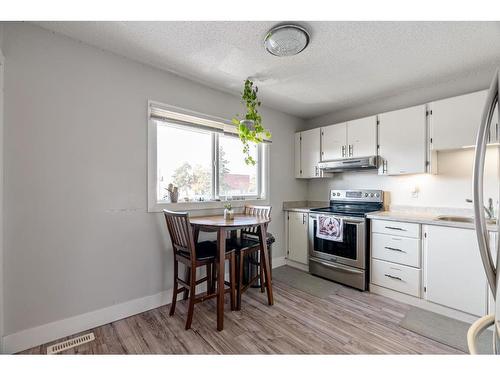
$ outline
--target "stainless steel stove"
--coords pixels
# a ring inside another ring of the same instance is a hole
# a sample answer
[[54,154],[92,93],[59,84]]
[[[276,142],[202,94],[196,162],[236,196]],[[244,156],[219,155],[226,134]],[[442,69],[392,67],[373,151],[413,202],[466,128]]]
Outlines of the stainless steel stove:
[[[362,290],[367,290],[368,282],[369,258],[368,253],[369,245],[367,213],[383,209],[383,192],[379,190],[330,190],[330,207],[312,209],[309,215],[309,267],[310,273]],[[342,241],[337,241],[321,238],[317,236],[318,218],[321,215],[342,219],[342,228],[343,232]]]

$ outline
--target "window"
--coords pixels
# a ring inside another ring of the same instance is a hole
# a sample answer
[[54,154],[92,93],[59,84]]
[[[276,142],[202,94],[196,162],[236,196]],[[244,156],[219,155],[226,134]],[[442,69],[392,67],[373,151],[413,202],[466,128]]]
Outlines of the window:
[[158,211],[163,205],[171,203],[168,192],[169,184],[178,187],[178,203],[190,202],[192,205],[223,200],[263,199],[265,195],[265,165],[267,144],[251,145],[251,156],[257,161],[256,165],[247,165],[244,160],[241,142],[235,133],[235,127],[222,120],[212,118],[178,109],[174,111],[169,107],[150,102],[149,117],[148,145],[149,151],[148,171],[149,211]]
[[[258,162],[255,166],[245,164],[242,152],[242,144],[238,138],[220,135],[218,145],[218,178],[219,182],[218,187],[218,196],[229,198],[235,196],[258,197],[258,181],[259,183]],[[251,155],[255,160],[259,161],[258,150],[258,146],[254,144],[251,147]]]
[[164,122],[157,121],[157,172],[158,180],[157,201],[163,201],[168,199],[168,185],[172,184],[177,187],[179,192],[178,197],[179,201],[190,200],[207,200],[212,198],[212,140],[213,136],[210,132],[178,126]]

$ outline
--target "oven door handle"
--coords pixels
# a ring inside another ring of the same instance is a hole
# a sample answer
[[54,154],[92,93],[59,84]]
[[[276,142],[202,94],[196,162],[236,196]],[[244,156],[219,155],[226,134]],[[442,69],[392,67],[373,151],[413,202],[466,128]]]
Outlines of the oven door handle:
[[338,264],[335,264],[318,260],[313,258],[309,258],[310,261],[318,263],[326,267],[333,268],[337,269],[337,270],[349,273],[362,274],[364,273],[364,270],[358,270]]
[[[365,218],[353,217],[344,216],[328,214],[325,214],[325,216],[331,216],[338,219],[343,219],[345,223],[348,223],[356,225],[362,224],[365,222]],[[318,216],[318,214],[314,213],[315,214],[309,213],[309,217],[311,221],[317,220]]]

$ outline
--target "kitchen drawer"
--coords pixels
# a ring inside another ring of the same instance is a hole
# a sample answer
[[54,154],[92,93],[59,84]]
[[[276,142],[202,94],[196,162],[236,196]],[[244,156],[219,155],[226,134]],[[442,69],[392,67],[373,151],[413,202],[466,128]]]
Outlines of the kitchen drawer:
[[421,238],[421,233],[420,224],[403,222],[392,221],[382,220],[372,220],[372,232],[385,234],[415,238]]
[[372,233],[372,257],[378,259],[410,266],[420,268],[421,264],[421,241],[420,239],[388,235],[386,234]]
[[393,263],[375,259],[372,259],[371,266],[371,283],[403,293],[418,297],[420,297],[421,281],[421,270],[414,268]]

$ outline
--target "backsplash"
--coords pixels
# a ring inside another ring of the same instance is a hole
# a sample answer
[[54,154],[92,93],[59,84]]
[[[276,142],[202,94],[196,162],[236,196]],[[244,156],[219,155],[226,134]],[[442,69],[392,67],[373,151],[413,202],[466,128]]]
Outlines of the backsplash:
[[[472,197],[472,173],[474,153],[474,149],[464,149],[438,153],[438,175],[422,174],[399,176],[379,176],[376,171],[338,173],[332,178],[309,180],[307,200],[323,200],[329,197],[329,189],[380,189],[386,192],[384,205],[388,208],[405,207],[423,208],[427,209],[431,208],[450,209],[459,209],[472,210],[472,205],[464,200]],[[484,192],[485,201],[491,196],[496,203],[498,201],[499,161],[499,151],[497,147],[489,147],[486,154]]]

